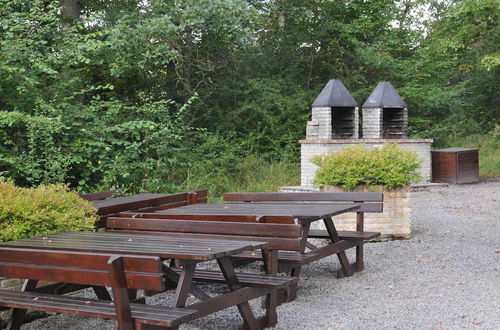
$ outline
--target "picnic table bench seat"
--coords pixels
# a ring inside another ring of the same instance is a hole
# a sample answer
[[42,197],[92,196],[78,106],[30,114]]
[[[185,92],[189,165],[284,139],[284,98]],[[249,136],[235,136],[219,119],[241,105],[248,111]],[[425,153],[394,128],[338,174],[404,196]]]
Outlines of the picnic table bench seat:
[[[108,301],[70,296],[65,296],[34,292],[24,292],[9,290],[0,290],[0,304],[6,307],[28,309],[48,312],[63,313],[97,317],[105,319],[117,319],[116,307]],[[140,324],[145,324],[156,325],[166,327],[173,327],[189,321],[195,318],[199,311],[182,308],[169,308],[162,306],[148,305],[137,303],[130,303],[131,315],[136,329],[140,328]],[[7,329],[16,329],[12,327]]]
[[[236,305],[244,322],[243,327],[254,330],[275,326],[277,322],[278,289],[286,291],[293,282],[292,278],[254,274],[237,274],[229,257],[247,250],[251,251],[262,249],[268,264],[275,265],[276,252],[268,250],[266,242],[233,240],[194,239],[164,235],[132,235],[125,233],[83,232],[67,232],[17,240],[0,244],[0,276],[15,278],[27,278],[21,292],[13,293],[0,291],[0,306],[14,308],[7,329],[19,329],[27,309],[33,308],[46,311],[85,315],[118,320],[118,330],[165,328],[176,329],[181,324]],[[38,281],[47,281],[93,288],[99,299],[61,296],[61,292],[72,292],[63,290],[55,294],[46,287],[37,288]],[[137,305],[136,290],[141,288],[146,292],[161,292],[175,287],[174,307],[145,305],[145,301]],[[213,297],[205,293],[193,283],[192,279],[224,283],[230,291]],[[267,312],[256,319],[248,302],[257,298],[264,298],[263,305]],[[195,269],[198,262],[217,261],[221,272]],[[186,306],[188,292],[202,300]],[[113,299],[105,288],[111,287]],[[173,260],[180,268],[172,267]]]
[[[361,240],[365,241],[373,239],[378,237],[382,234],[379,232],[369,232],[349,231],[338,231],[340,239],[347,240]],[[329,237],[328,232],[324,230],[315,230],[311,229],[308,236],[309,238],[328,239]]]
[[[189,321],[198,317],[199,311],[192,309],[172,308],[131,303],[128,289],[140,289],[160,291],[165,290],[165,281],[160,258],[148,256],[119,256],[110,254],[71,252],[55,250],[18,248],[12,247],[0,247],[0,276],[12,278],[29,278],[25,282],[21,291],[0,290],[0,306],[14,308],[7,329],[11,330],[20,328],[27,309],[92,316],[101,318],[117,320],[119,329],[140,329],[143,324],[171,327]],[[38,292],[37,287],[38,281],[46,281],[81,284],[100,289],[96,291],[100,299],[89,299]],[[113,301],[105,289],[105,285],[112,288]]]
[[[286,289],[290,284],[298,281],[298,278],[291,278],[288,276],[272,276],[255,273],[238,273],[236,274],[241,285],[246,286],[269,288],[278,289]],[[220,271],[204,270],[197,270],[194,272],[193,279],[195,281],[199,281],[217,283],[225,283],[225,279],[223,275]],[[182,271],[178,268],[171,268],[178,273]],[[259,253],[260,257],[262,255]]]

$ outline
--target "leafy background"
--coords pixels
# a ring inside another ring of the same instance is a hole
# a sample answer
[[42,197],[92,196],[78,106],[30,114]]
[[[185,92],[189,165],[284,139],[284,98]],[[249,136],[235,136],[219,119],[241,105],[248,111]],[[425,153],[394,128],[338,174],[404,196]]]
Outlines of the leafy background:
[[370,0],[312,1],[290,0],[178,0],[174,1],[88,0],[0,0],[0,176],[10,177],[20,186],[65,182],[75,190],[84,192],[115,187],[126,193],[142,191],[173,191],[206,187],[217,195],[226,190],[271,190],[280,185],[297,183],[299,175],[299,140],[305,136],[305,124],[310,115],[310,104],[330,78],[340,78],[361,104],[380,80],[390,80],[409,104],[411,137],[434,138],[436,147],[451,145],[478,146],[487,153],[487,166],[482,168],[483,174],[500,174],[499,138],[500,0],[426,0],[408,1]]

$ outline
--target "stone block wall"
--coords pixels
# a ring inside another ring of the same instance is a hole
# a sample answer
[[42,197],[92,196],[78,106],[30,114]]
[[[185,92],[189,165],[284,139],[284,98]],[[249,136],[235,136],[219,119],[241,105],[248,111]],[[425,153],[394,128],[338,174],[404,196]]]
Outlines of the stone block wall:
[[383,113],[381,108],[362,108],[362,137],[365,139],[377,139],[382,137],[382,128],[383,120],[382,113]]
[[408,110],[409,109],[405,108],[403,110],[403,137],[406,138],[407,138],[408,134]]
[[307,135],[306,139],[312,139],[315,135],[319,139],[332,139],[332,122],[331,107],[312,107],[312,121],[308,122],[308,126],[316,124],[317,130],[317,134],[311,131],[311,135]]
[[[312,107],[312,120],[307,122],[306,129],[306,139],[310,140],[321,139],[332,139],[334,136],[332,121],[332,111],[336,111],[330,107]],[[353,134],[353,138],[359,138],[359,107],[353,108],[354,113]]]
[[[410,201],[411,193],[409,187],[403,187],[384,192],[383,213],[365,213],[364,222],[364,231],[370,231],[381,232],[381,239],[400,239],[409,238],[411,231],[411,225],[410,221],[411,211]],[[334,223],[337,230],[356,231],[356,213],[352,212],[339,215],[333,217]],[[283,192],[317,192],[317,189],[304,189],[304,187],[285,187],[280,190]],[[312,223],[312,229],[326,230],[323,221],[316,221]],[[345,191],[337,187],[327,187],[321,191],[331,191],[340,192]],[[366,191],[365,188],[360,188],[355,191]]]
[[418,171],[421,175],[421,182],[429,182],[431,179],[431,155],[430,151],[433,140],[429,139],[362,139],[340,140],[323,140],[319,139],[315,140],[300,140],[301,146],[301,185],[306,186],[312,185],[312,181],[318,167],[311,162],[311,158],[317,155],[326,154],[333,152],[339,151],[346,147],[358,144],[363,144],[369,147],[381,146],[385,143],[397,143],[400,148],[404,150],[410,150],[416,152],[418,157],[422,162],[421,166]]
[[[364,220],[364,231],[368,231],[381,232],[381,239],[394,239],[409,238],[411,232],[410,223],[411,208],[410,203],[410,186],[387,190],[383,189],[384,196],[383,209],[383,213],[365,213]],[[356,231],[356,213],[346,213],[334,217],[335,225],[337,230]],[[320,191],[339,192],[344,192],[342,188],[330,186],[326,186]],[[359,187],[353,191],[368,192],[368,187]]]
[[359,109],[360,108],[356,107],[354,109],[354,118],[355,116],[354,123],[354,135],[353,137],[357,139],[358,137],[359,139]]

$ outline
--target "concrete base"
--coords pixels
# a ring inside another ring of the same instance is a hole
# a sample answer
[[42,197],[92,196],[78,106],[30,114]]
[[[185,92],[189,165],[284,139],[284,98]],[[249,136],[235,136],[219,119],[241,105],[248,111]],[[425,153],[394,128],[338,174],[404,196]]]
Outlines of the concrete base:
[[432,139],[351,139],[339,140],[312,139],[308,140],[300,140],[301,148],[301,186],[311,186],[317,167],[310,160],[315,156],[335,152],[354,145],[363,144],[370,148],[381,146],[385,143],[396,143],[401,149],[415,151],[422,162],[419,171],[421,175],[421,182],[429,182],[431,179],[431,149]]
[[[411,190],[409,186],[388,190],[378,187],[384,194],[384,205],[382,213],[365,213],[365,231],[373,231],[380,232],[381,236],[378,240],[404,239],[409,238],[411,232],[410,225],[411,210],[410,203]],[[347,191],[368,192],[370,187],[359,186],[352,190],[345,190],[341,188],[333,186],[324,186],[321,190],[313,186],[290,186],[290,187],[281,187],[280,192],[343,192]],[[338,230],[345,230],[349,231],[356,230],[356,213],[352,212],[335,216],[335,225]],[[317,229],[326,230],[323,222],[317,221],[312,223],[312,229]]]

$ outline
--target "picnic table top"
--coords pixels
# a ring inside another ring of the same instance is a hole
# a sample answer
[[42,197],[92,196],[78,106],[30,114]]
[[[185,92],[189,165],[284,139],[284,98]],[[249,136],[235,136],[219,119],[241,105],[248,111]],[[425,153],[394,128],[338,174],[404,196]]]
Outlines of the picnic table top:
[[175,259],[204,261],[241,253],[245,251],[263,248],[268,243],[260,242],[216,239],[187,238],[153,235],[124,234],[101,232],[62,232],[55,234],[35,237],[0,243],[0,247],[9,247],[39,249],[46,249],[102,253],[156,256],[166,259],[170,258]]
[[97,209],[99,215],[103,215],[121,212],[144,207],[148,206],[152,206],[159,205],[163,203],[169,202],[169,197],[173,195],[171,194],[140,193],[140,194],[111,198],[102,200],[98,200],[92,201],[92,205]]
[[359,205],[355,203],[318,203],[287,202],[283,203],[225,203],[195,204],[158,211],[155,213],[178,215],[184,215],[188,214],[193,215],[239,215],[272,216],[289,216],[300,219],[318,220],[358,209]]

